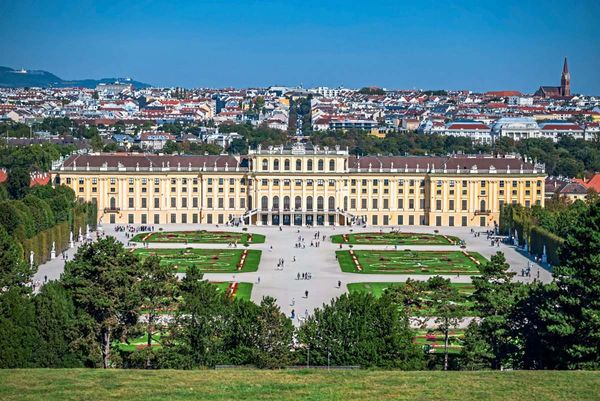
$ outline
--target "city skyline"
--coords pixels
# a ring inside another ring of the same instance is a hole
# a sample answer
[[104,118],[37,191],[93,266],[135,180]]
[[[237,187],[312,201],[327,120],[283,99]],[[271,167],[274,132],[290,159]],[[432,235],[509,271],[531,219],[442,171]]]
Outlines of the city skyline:
[[[593,22],[600,14],[600,6],[588,0],[565,8],[558,2],[546,2],[541,9],[535,2],[491,4],[463,2],[459,5],[411,4],[382,1],[360,5],[330,2],[325,5],[291,2],[280,4],[273,2],[233,1],[226,8],[217,2],[179,3],[176,8],[150,1],[133,4],[121,2],[71,2],[58,9],[49,1],[35,3],[7,1],[0,19],[0,65],[18,68],[47,70],[65,79],[75,79],[126,76],[157,86],[210,87],[262,87],[277,85],[313,87],[320,86],[358,88],[364,86],[376,86],[394,89],[435,89],[484,91],[511,90],[532,93],[540,86],[558,85],[563,58],[567,56],[572,76],[572,93],[600,94],[600,51]],[[556,29],[562,23],[566,29]]]

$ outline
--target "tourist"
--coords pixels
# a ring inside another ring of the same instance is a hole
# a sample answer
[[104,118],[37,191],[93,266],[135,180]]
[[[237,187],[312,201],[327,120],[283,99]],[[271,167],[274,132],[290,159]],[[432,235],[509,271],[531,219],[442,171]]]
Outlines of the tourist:
[[297,280],[300,280],[300,273],[297,273]]
[[308,298],[309,291],[307,289],[305,292],[305,298]]
[[341,288],[341,280],[338,280],[338,288]]

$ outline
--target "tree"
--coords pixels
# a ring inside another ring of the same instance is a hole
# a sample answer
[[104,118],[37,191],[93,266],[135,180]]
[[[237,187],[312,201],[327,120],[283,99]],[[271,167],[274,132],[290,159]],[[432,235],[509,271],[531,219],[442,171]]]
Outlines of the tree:
[[172,359],[176,357],[178,361],[176,367],[181,368],[192,368],[202,366],[215,366],[221,359],[222,339],[225,311],[222,295],[217,292],[216,287],[202,279],[202,275],[196,266],[192,266],[187,271],[179,286],[180,300],[175,316],[170,327],[172,338],[165,339]]
[[82,334],[78,329],[75,308],[71,298],[60,282],[54,281],[46,284],[42,287],[40,293],[34,297],[36,327],[40,338],[40,343],[35,352],[36,360],[36,366],[47,368],[58,368],[79,367],[83,366],[83,361],[88,359],[93,352],[89,352],[91,348],[87,342],[84,352],[78,352],[79,340]]
[[253,341],[257,349],[255,361],[256,366],[260,368],[279,368],[284,367],[291,362],[291,349],[293,342],[293,336],[294,330],[291,320],[284,315],[276,304],[276,300],[271,297],[265,297],[261,302],[256,319]]
[[[491,361],[491,368],[498,369],[513,362],[517,347],[511,335],[509,324],[509,318],[515,304],[526,295],[526,286],[511,280],[515,273],[509,271],[510,266],[506,262],[504,255],[499,252],[492,256],[490,261],[480,266],[481,275],[472,279],[475,289],[472,298],[475,302],[481,318],[479,330],[488,343],[493,357]],[[474,335],[469,338],[480,338]]]
[[26,368],[35,366],[35,352],[40,344],[40,340],[36,329],[35,320],[35,310],[34,305],[29,295],[25,295],[17,288],[11,288],[0,294],[0,368]]
[[95,326],[101,348],[103,367],[108,369],[111,365],[111,345],[113,338],[120,334],[126,335],[128,329],[132,328],[137,322],[139,307],[141,300],[135,289],[140,276],[139,262],[136,256],[124,249],[122,244],[112,237],[108,237],[91,244],[83,245],[78,251],[74,259],[66,263],[63,278],[64,286],[71,295],[76,307],[85,313]]
[[[141,265],[141,275],[140,280],[137,284],[137,292],[142,296],[141,312],[146,315],[146,320],[145,329],[147,336],[147,347],[151,349],[153,338],[156,332],[156,323],[161,313],[170,309],[175,303],[177,288],[178,284],[177,279],[170,265],[166,264],[161,265],[159,257],[151,256],[144,260]],[[146,366],[149,367],[149,359]]]
[[27,193],[29,189],[31,178],[29,172],[26,168],[22,167],[16,167],[9,170],[7,184],[7,190],[10,195],[13,199],[22,199]]
[[298,339],[307,349],[306,353],[314,364],[323,365],[329,362],[335,365],[358,365],[364,367],[378,367],[408,369],[420,369],[423,365],[423,354],[412,342],[414,333],[410,328],[408,318],[387,294],[377,299],[370,294],[353,293],[345,294],[316,310],[298,330]]
[[449,279],[445,279],[439,276],[431,277],[427,282],[427,286],[430,293],[431,301],[431,315],[435,317],[435,322],[438,328],[444,335],[444,370],[448,370],[448,360],[449,338],[450,330],[456,328],[464,318],[466,313],[466,309],[463,304],[464,300],[456,288],[452,286]]
[[163,152],[167,154],[171,154],[179,152],[179,148],[176,142],[175,142],[171,140],[167,140],[165,144],[162,150],[163,150]]
[[563,369],[600,369],[600,319],[600,265],[600,203],[593,203],[585,213],[580,215],[577,224],[573,225],[559,253],[561,264],[555,267],[553,274],[555,281],[548,289],[547,296],[554,302],[548,302],[540,310],[540,315],[546,326],[546,344],[554,343],[555,345],[551,350],[555,358],[555,367]]
[[23,260],[22,249],[1,225],[0,227],[0,294],[11,289],[15,290],[18,288],[22,292],[29,292],[29,284],[35,271],[34,267]]

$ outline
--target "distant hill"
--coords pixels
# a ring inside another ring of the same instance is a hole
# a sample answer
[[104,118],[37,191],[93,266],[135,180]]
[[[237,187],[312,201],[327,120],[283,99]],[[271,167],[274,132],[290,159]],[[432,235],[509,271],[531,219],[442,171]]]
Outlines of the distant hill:
[[41,70],[17,70],[7,67],[0,66],[0,87],[8,88],[29,87],[40,87],[44,88],[55,87],[76,87],[95,88],[98,83],[112,83],[116,81],[131,83],[136,89],[150,87],[151,85],[126,78],[104,78],[100,79],[64,80],[57,76],[49,72]]

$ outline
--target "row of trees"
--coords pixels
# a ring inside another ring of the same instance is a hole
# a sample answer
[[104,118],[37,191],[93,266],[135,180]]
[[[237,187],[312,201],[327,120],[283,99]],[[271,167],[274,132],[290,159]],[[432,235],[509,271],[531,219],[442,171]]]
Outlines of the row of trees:
[[[475,289],[472,299],[478,314],[467,330],[461,355],[451,360],[446,352],[441,360],[435,355],[427,355],[413,343],[414,332],[409,325],[409,316],[417,315],[425,299],[437,326],[445,335],[447,346],[449,333],[465,314],[458,295],[448,280],[437,277],[423,283],[411,282],[388,291],[379,299],[367,294],[343,295],[317,310],[302,326],[295,330],[290,319],[281,312],[272,298],[264,298],[259,305],[246,301],[233,301],[204,280],[196,268],[191,268],[184,279],[178,281],[171,270],[152,257],[142,262],[112,237],[81,247],[74,259],[67,263],[61,280],[45,286],[39,294],[30,294],[27,285],[32,273],[6,236],[0,236],[0,278],[0,367],[42,366],[61,367],[70,366],[160,368],[193,368],[229,364],[274,368],[303,363],[410,369],[441,368],[468,369],[600,369],[600,324],[596,318],[600,312],[600,206],[598,202],[591,205],[569,232],[561,251],[562,264],[555,268],[553,282],[545,285],[537,282],[531,285],[515,282],[503,255],[499,252],[481,267],[481,275],[472,279]],[[142,335],[146,336],[147,346],[126,353],[120,345]]]

